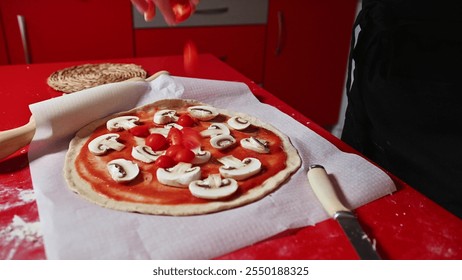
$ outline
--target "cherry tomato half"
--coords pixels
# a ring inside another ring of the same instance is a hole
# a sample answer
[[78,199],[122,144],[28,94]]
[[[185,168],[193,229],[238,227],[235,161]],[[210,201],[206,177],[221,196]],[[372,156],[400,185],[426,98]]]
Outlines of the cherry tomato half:
[[193,149],[198,147],[201,145],[202,137],[198,131],[192,128],[186,127],[185,127],[181,130],[182,136],[182,145],[189,149]]
[[174,160],[177,162],[183,162],[188,163],[192,162],[195,157],[195,153],[190,150],[186,148],[184,148],[177,151],[174,157]]
[[172,157],[166,155],[162,155],[158,157],[155,162],[156,165],[161,168],[168,168],[172,167],[176,165],[176,163]]
[[145,140],[145,144],[150,147],[153,151],[157,151],[164,150],[168,148],[169,144],[167,140],[162,134],[154,133],[147,136],[147,138]]
[[146,22],[150,21],[155,17],[156,9],[154,3],[151,1],[147,1],[147,9],[144,13],[144,18]]
[[182,134],[180,130],[174,127],[173,127],[171,128],[170,129],[167,138],[170,145],[178,145],[182,144]]
[[194,120],[191,116],[187,114],[182,114],[178,119],[177,124],[178,124],[184,127],[191,127],[195,125],[195,121]]
[[147,125],[140,125],[129,129],[129,132],[133,135],[139,137],[146,137],[150,135],[149,128],[149,126]]
[[170,5],[172,9],[177,23],[180,23],[184,21],[189,18],[194,11],[194,5],[189,1],[191,0],[170,0]]
[[176,144],[178,145],[172,145],[166,150],[165,155],[169,156],[173,158],[175,157],[175,155],[181,150],[186,148],[181,144]]

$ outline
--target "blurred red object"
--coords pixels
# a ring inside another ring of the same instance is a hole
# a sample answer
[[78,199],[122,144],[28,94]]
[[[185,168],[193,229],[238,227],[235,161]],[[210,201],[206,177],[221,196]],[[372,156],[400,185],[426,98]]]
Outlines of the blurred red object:
[[150,21],[155,17],[156,11],[155,7],[153,2],[149,1],[147,1],[148,8],[146,12],[144,13],[144,17],[145,21]]
[[184,69],[186,73],[186,74],[191,75],[197,71],[198,63],[198,53],[197,48],[193,41],[190,40],[185,43],[184,48],[184,56],[183,54],[184,62]]

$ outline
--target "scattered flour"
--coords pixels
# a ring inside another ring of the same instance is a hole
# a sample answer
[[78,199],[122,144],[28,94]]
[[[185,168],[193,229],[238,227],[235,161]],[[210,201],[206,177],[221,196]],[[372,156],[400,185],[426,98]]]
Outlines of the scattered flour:
[[[43,240],[41,231],[39,221],[33,222],[27,222],[18,215],[14,215],[9,223],[3,219],[3,222],[7,222],[0,227],[0,259],[13,259],[19,251],[24,252],[24,251],[33,250],[43,245]],[[15,187],[1,186],[0,184],[0,214],[4,211],[10,211],[15,208],[25,206],[35,202],[36,198],[34,191],[31,189],[24,189]]]
[[7,241],[10,241],[14,239],[19,239],[31,242],[37,241],[37,239],[41,236],[40,225],[38,221],[29,223],[25,222],[21,217],[15,215],[13,218],[11,223],[4,229],[0,231],[0,236]]
[[30,190],[24,190],[19,193],[19,198],[26,203],[29,203],[35,201],[36,198],[35,195],[34,191],[32,189]]
[[12,220],[10,224],[5,228],[0,230],[0,259],[12,259],[16,253],[19,247],[25,245],[30,248],[38,246],[43,242],[42,235],[39,222],[29,222],[24,221],[21,217],[15,215]]
[[35,201],[36,199],[34,191],[32,189],[28,190],[21,190],[17,188],[2,188],[0,191],[0,196],[4,198],[5,202],[4,203],[0,203],[0,211],[3,210],[7,210],[11,208],[18,207],[28,204]]

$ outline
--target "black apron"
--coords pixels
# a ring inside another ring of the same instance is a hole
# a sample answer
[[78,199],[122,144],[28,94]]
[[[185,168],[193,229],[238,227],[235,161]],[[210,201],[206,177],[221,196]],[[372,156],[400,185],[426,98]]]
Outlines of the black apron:
[[[342,139],[363,154],[457,216],[462,217],[462,1],[370,0],[363,2],[363,7],[355,23],[362,28],[357,39],[353,35],[352,46],[356,44],[350,55],[350,69],[347,84],[348,105]],[[352,73],[352,60],[355,67]]]

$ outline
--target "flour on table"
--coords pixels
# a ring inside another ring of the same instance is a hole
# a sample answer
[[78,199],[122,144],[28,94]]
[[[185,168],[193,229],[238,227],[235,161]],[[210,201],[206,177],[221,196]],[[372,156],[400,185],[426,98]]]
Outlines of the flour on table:
[[28,222],[24,221],[20,216],[15,215],[9,225],[5,228],[0,230],[0,259],[11,259],[14,255],[21,244],[23,245],[26,243],[36,246],[42,241],[42,235],[39,222]]
[[24,202],[27,203],[33,202],[36,199],[34,191],[32,189],[30,190],[24,190],[19,193],[19,199]]
[[22,190],[18,188],[10,188],[1,186],[3,187],[0,190],[0,197],[4,199],[0,199],[0,211],[5,210],[12,208],[18,207],[34,202],[36,198],[33,189]]

